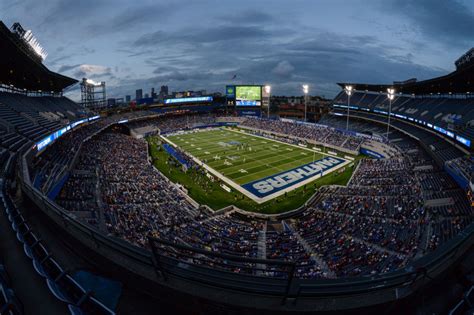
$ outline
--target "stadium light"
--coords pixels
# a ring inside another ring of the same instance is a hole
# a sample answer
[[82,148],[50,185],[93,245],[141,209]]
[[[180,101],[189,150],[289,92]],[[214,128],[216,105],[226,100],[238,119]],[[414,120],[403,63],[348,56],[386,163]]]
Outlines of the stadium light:
[[101,86],[102,84],[103,83],[97,82],[93,81],[95,80],[87,79],[86,82],[87,84],[95,86]]
[[303,90],[304,94],[308,94],[309,90],[309,85],[305,84],[301,87],[303,87]]
[[23,39],[33,50],[41,59],[41,61],[44,61],[48,55],[46,51],[40,44],[33,34],[31,30],[27,30],[23,35]]
[[309,85],[305,84],[303,85],[302,85],[304,96],[304,103],[305,107],[304,118],[305,123],[307,120],[307,96],[309,92]]
[[264,88],[265,91],[268,96],[268,101],[267,114],[267,118],[269,118],[270,110],[271,90],[271,86],[269,85],[265,85]]
[[387,135],[386,136],[388,141],[389,133],[390,124],[391,112],[391,108],[392,102],[395,96],[395,89],[391,88],[388,88],[387,91],[387,96],[389,100],[389,109],[388,118],[387,131]]
[[347,110],[347,115],[346,130],[349,130],[349,125],[350,107],[350,99],[352,94],[354,90],[352,86],[350,85],[346,85],[344,89],[347,95],[348,95]]

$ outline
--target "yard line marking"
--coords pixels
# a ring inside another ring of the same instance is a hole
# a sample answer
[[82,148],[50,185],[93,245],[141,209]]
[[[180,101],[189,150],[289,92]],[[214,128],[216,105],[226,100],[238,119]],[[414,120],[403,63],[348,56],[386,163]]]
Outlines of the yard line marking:
[[[198,135],[202,137],[193,137],[201,143],[201,148],[208,148],[209,154],[217,153],[214,160],[210,161],[207,165],[213,165],[214,169],[225,176],[231,176],[235,174],[241,174],[246,176],[238,176],[232,180],[244,178],[248,176],[267,173],[270,171],[285,171],[280,167],[297,166],[305,163],[308,157],[303,158],[306,154],[300,155],[301,151],[286,147],[290,145],[282,143],[279,145],[275,144],[273,140],[267,141],[263,140],[259,142],[265,144],[253,149],[242,150],[238,151],[239,161],[234,165],[227,163],[217,162],[225,151],[224,148],[216,147],[216,141],[223,141],[221,134],[230,135],[224,141],[238,141],[250,137],[252,141],[259,141],[258,137],[253,136],[237,136],[236,132],[218,133],[202,133]],[[265,169],[255,172],[251,172],[248,167],[244,168],[247,174],[241,172],[243,165],[249,166],[254,169],[260,169],[265,166]],[[278,165],[271,165],[281,159],[288,161]],[[275,149],[283,146],[280,150]],[[275,151],[281,152],[277,155]],[[284,148],[284,152],[280,151]]]
[[[289,166],[295,165],[295,167],[302,165],[307,163],[302,162],[305,160],[297,160],[295,161],[290,161],[285,163],[278,166],[272,166],[272,168],[274,168],[278,170],[279,173],[288,169],[287,165],[291,165]],[[260,173],[268,172],[268,169],[263,169],[263,170],[250,173],[249,175],[240,176],[232,177],[233,180],[239,180],[246,177],[252,177]],[[226,175],[230,178],[231,175],[236,174],[237,174],[237,172],[233,172]]]

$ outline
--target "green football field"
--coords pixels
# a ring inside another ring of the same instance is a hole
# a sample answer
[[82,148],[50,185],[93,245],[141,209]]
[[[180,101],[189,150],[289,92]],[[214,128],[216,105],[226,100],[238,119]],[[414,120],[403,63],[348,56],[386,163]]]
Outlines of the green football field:
[[325,155],[302,148],[289,145],[263,138],[226,129],[215,129],[205,131],[169,136],[167,138],[181,149],[195,157],[223,175],[240,185],[244,184],[295,168],[322,158]]

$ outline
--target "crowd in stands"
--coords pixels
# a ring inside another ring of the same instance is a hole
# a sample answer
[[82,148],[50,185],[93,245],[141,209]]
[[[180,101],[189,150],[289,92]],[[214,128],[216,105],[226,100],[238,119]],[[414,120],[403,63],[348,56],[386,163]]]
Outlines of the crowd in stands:
[[41,155],[34,157],[32,162],[30,165],[30,176],[34,179],[35,187],[46,193],[50,190],[52,185],[69,165],[82,142],[96,132],[106,127],[111,122],[107,119],[103,119],[79,128],[73,132],[70,132],[64,135],[57,140],[57,145],[49,146]]
[[[301,278],[330,278],[378,274],[396,270],[420,255],[433,250],[453,237],[472,220],[472,211],[466,205],[466,197],[444,178],[442,173],[416,143],[402,135],[396,143],[398,156],[389,159],[377,160],[364,159],[358,165],[348,186],[330,186],[318,190],[316,199],[301,212],[283,222],[273,222],[267,232],[267,221],[259,219],[244,219],[232,212],[214,216],[195,206],[177,186],[173,184],[149,163],[146,142],[117,132],[108,131],[100,133],[84,143],[73,172],[60,195],[59,201],[65,208],[76,212],[85,205],[92,206],[103,221],[105,232],[141,247],[148,247],[147,236],[151,235],[172,242],[218,253],[250,258],[263,258],[296,262],[296,275]],[[244,119],[242,125],[311,140],[320,137],[331,143],[343,145],[351,141],[360,144],[356,138],[324,128],[291,123],[256,119]],[[203,264],[240,273],[254,272],[255,264],[230,265],[225,259],[192,254],[187,251],[175,251],[169,255],[194,264]],[[154,122],[164,132],[172,132],[215,121],[214,116],[189,117],[183,116],[154,118]],[[65,155],[79,145],[74,135],[59,143],[62,148],[54,149],[34,162],[37,169],[43,159],[57,161],[54,154]],[[425,206],[427,199],[436,199],[444,187],[450,187],[455,207],[439,209]],[[282,272],[277,268],[269,268],[264,274],[278,276]],[[87,138],[83,133],[81,139]]]
[[216,115],[167,115],[161,115],[150,119],[142,120],[138,120],[127,124],[129,128],[134,129],[152,125],[159,128],[161,134],[165,134],[176,130],[187,129],[191,129],[199,126],[213,124],[216,122]]
[[305,124],[289,121],[248,118],[242,121],[241,125],[251,128],[265,131],[287,136],[296,137],[302,140],[316,142],[331,146],[345,148],[356,152],[363,141],[363,138],[358,137],[344,133],[340,131],[330,128],[313,124]]
[[[382,160],[361,160],[348,185],[324,187],[317,192],[317,198],[300,212],[282,221],[268,221],[243,217],[235,212],[212,215],[196,207],[177,186],[173,184],[149,163],[146,143],[123,134],[109,131],[96,134],[108,126],[115,118],[97,120],[63,136],[40,155],[31,159],[29,171],[34,185],[46,195],[64,174],[78,153],[74,167],[56,200],[58,204],[85,221],[102,229],[110,235],[146,248],[148,235],[211,252],[249,258],[261,258],[294,262],[296,266],[295,275],[299,278],[338,278],[381,274],[402,268],[415,258],[435,250],[455,237],[473,221],[473,212],[464,192],[445,172],[438,168],[428,154],[412,139],[395,130],[391,131],[388,139],[396,156]],[[247,118],[234,119],[243,126],[274,133],[284,137],[291,136],[303,141],[314,141],[351,150],[357,150],[365,139],[330,128],[284,121]],[[60,125],[41,119],[27,108],[12,114],[12,109],[3,104],[0,109],[0,116],[15,126],[16,132],[9,133],[0,128],[0,162],[6,162],[10,154],[29,141],[37,140]],[[164,133],[215,123],[217,118],[213,115],[168,115],[127,124],[131,129],[154,124]],[[168,254],[191,264],[198,264],[239,273],[258,273],[256,264],[229,264],[226,259],[194,254],[183,250]],[[451,161],[469,180],[472,176],[472,158],[462,157],[445,143],[436,143],[436,138],[414,130],[424,143],[432,145],[444,161]],[[362,132],[383,134],[386,128],[377,128],[375,124],[351,121],[351,129]],[[373,109],[386,107],[386,101],[377,101],[379,96],[353,97]],[[33,128],[16,118],[19,112],[36,120],[38,124]],[[36,245],[34,234],[27,230],[25,239],[20,240],[26,247]],[[328,118],[327,125],[343,130],[344,121]],[[281,269],[266,266],[265,275],[282,276]],[[46,267],[51,257],[45,250],[44,256],[34,258]],[[39,103],[44,102],[48,108],[61,100],[43,98]],[[76,113],[62,113],[58,109],[57,117],[76,117]],[[441,205],[426,205],[432,200],[449,200]],[[18,213],[12,217],[25,227],[23,218]],[[10,287],[0,273],[0,287]],[[82,298],[91,300],[90,294],[81,288]],[[66,273],[60,267],[50,276]],[[10,309],[14,301],[13,296],[7,296]],[[438,120],[446,123],[450,117],[443,115]],[[190,159],[185,153],[177,150],[183,159]],[[10,97],[2,94],[0,101]],[[141,116],[133,113],[129,117]]]
[[[448,161],[461,157],[465,154],[457,147],[453,145],[443,138],[436,136],[431,132],[425,129],[412,125],[405,121],[395,120],[395,119],[391,121],[391,126],[388,138],[390,139],[394,139],[393,130],[402,130],[417,138],[423,144],[425,148],[429,148],[431,154],[438,164],[443,164]],[[351,122],[364,119],[369,119],[377,121],[381,124],[386,124],[388,119],[384,116],[375,115],[371,113],[363,111],[359,111],[351,114]],[[346,112],[339,109],[335,109],[334,113],[344,115]],[[350,123],[350,128],[352,128],[352,123]],[[386,135],[386,129],[384,133]]]
[[134,112],[115,115],[105,118],[93,121],[84,125],[80,125],[71,132],[66,133],[56,140],[56,145],[48,145],[41,155],[33,157],[29,167],[30,176],[36,188],[41,190],[44,193],[48,193],[52,188],[53,184],[61,178],[77,153],[82,142],[99,131],[111,125],[112,123],[127,119],[139,118],[151,114],[144,110],[143,112]]

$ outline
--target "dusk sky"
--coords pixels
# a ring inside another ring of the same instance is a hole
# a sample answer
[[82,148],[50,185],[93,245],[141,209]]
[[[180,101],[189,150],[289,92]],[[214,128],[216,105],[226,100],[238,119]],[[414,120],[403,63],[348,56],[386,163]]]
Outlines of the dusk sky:
[[[153,87],[159,90],[160,85],[168,85],[171,90],[206,90],[210,92],[224,92],[225,85],[233,83],[272,84],[272,95],[300,95],[303,82],[309,84],[311,94],[332,97],[340,90],[335,83],[343,81],[377,83],[384,83],[416,77],[422,79],[445,74],[455,69],[453,61],[474,46],[474,5],[473,1],[419,0],[390,0],[386,1],[348,0],[303,1],[299,0],[248,1],[202,0],[151,1],[147,0],[0,0],[0,19],[9,27],[18,20],[25,29],[31,29],[49,55],[44,63],[52,70],[79,79],[83,77],[106,81],[109,97],[124,97],[127,93],[134,97],[136,88],[143,88],[145,94]],[[77,88],[68,93],[72,98],[78,100]]]

